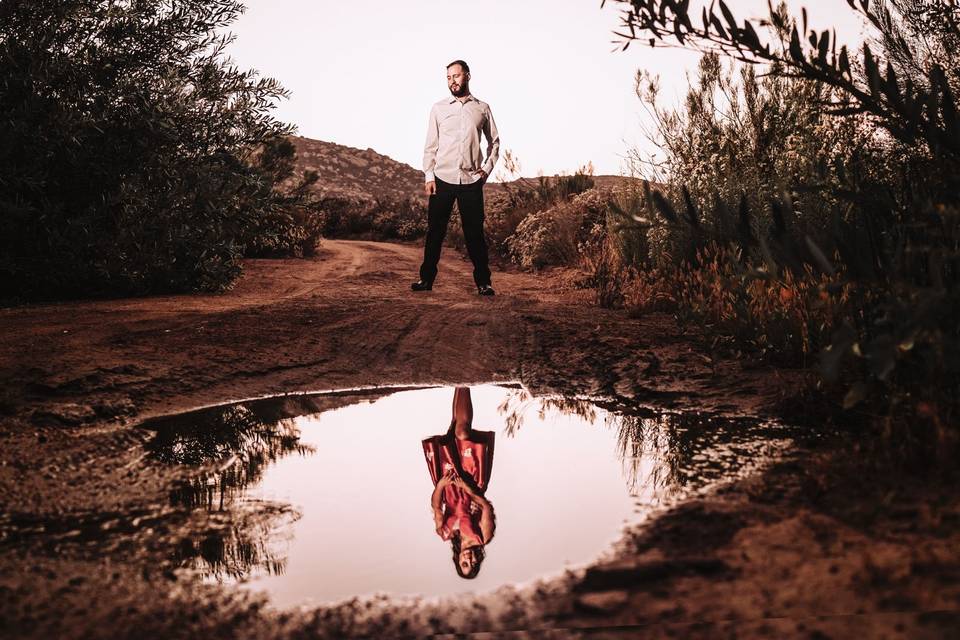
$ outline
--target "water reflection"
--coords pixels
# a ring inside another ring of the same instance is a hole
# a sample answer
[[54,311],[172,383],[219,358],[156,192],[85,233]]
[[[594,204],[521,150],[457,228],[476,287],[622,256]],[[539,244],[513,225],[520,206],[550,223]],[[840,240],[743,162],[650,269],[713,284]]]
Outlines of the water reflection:
[[511,437],[515,436],[524,422],[524,417],[530,413],[531,408],[535,409],[538,418],[543,421],[548,412],[552,410],[567,415],[574,415],[589,423],[594,423],[597,418],[596,407],[594,403],[582,399],[562,397],[550,397],[534,398],[525,388],[515,388],[510,390],[498,408],[499,413],[504,417],[504,432],[506,436]]
[[[248,487],[260,482],[267,467],[290,454],[305,456],[314,452],[314,448],[301,442],[296,417],[380,397],[384,392],[361,392],[356,394],[331,394],[324,396],[290,396],[208,408],[185,414],[162,417],[145,422],[142,427],[158,432],[147,446],[149,454],[160,462],[198,468],[199,472],[190,474],[170,492],[171,505],[211,512],[237,511]],[[297,519],[300,514],[287,505],[262,503],[252,511],[233,515],[240,523],[207,522],[204,529],[182,539],[172,553],[175,563],[214,580],[243,580],[256,573],[283,575],[287,563],[282,551],[282,526]]]
[[300,433],[294,421],[288,418],[266,423],[270,418],[254,412],[249,406],[237,405],[222,407],[215,407],[195,413],[188,425],[179,424],[179,416],[154,421],[149,426],[159,432],[147,448],[154,457],[162,462],[188,465],[215,465],[215,469],[186,480],[171,492],[171,503],[192,508],[203,507],[210,510],[222,510],[243,492],[246,487],[260,479],[266,466],[283,456],[294,452],[305,455],[313,451],[310,447],[300,444]]
[[[592,560],[619,538],[624,524],[644,516],[651,508],[745,471],[774,450],[770,438],[783,435],[769,425],[715,421],[694,416],[637,411],[627,414],[576,398],[536,398],[520,387],[484,386],[277,399],[216,408],[147,423],[158,432],[150,447],[156,460],[186,466],[188,479],[171,494],[171,503],[198,516],[200,524],[174,551],[177,562],[221,582],[237,582],[268,591],[275,605],[330,601],[377,592],[437,595],[483,590],[526,581]],[[497,454],[496,514],[489,494],[495,441]],[[497,532],[497,516],[510,525]],[[436,536],[424,534],[431,519]]]
[[173,553],[173,558],[178,566],[191,569],[206,578],[218,582],[229,580],[237,582],[245,580],[257,573],[279,576],[285,574],[286,558],[277,547],[277,531],[280,520],[264,521],[259,518],[239,526],[235,525],[208,531],[200,535],[184,537]]
[[[779,424],[743,419],[720,419],[692,413],[674,413],[634,407],[624,411],[604,411],[602,423],[616,434],[617,456],[622,466],[624,479],[630,493],[644,504],[661,504],[664,498],[677,498],[702,488],[720,478],[730,479],[747,473],[782,446],[793,433],[792,429]],[[505,423],[505,435],[512,438],[519,433],[526,417],[535,414],[541,419],[550,412],[574,415],[592,423],[598,422],[598,404],[585,399],[556,397],[536,398],[524,389],[512,389],[497,408]]]
[[[292,419],[280,417],[265,404],[256,413],[250,406],[234,405],[206,409],[193,413],[186,422],[181,415],[153,420],[146,425],[158,432],[147,448],[154,458],[162,462],[200,467],[203,471],[180,482],[170,493],[171,505],[220,512],[229,509],[241,499],[247,487],[259,481],[268,465],[291,453],[308,454],[312,449],[299,443],[299,431]],[[270,532],[276,528],[279,516],[289,514],[288,510],[280,509],[275,518],[258,517],[242,526],[212,522],[206,528],[182,539],[172,554],[177,564],[194,570],[208,578],[242,580],[257,570],[273,575],[283,574],[286,560],[275,550]]]
[[454,566],[459,576],[471,580],[477,576],[485,556],[486,545],[492,541],[496,526],[495,516],[492,504],[485,496],[492,468],[496,432],[473,429],[473,409],[470,388],[459,387],[454,390],[451,422],[445,434],[432,436],[422,441],[423,450],[434,489],[430,498],[436,533],[444,540],[450,540]]

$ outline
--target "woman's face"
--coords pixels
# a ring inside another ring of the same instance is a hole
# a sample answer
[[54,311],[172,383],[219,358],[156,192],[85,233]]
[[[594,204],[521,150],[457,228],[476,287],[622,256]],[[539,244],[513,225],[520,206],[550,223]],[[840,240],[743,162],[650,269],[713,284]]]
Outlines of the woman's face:
[[474,548],[470,547],[461,550],[459,554],[458,561],[460,568],[463,573],[468,573],[472,570],[476,563],[477,557],[474,552]]

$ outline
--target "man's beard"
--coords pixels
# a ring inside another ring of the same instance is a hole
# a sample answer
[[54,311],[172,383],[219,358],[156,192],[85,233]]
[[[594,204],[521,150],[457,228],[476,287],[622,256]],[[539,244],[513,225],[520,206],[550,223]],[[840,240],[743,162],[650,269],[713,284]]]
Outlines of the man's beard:
[[469,94],[469,88],[468,83],[464,83],[460,85],[459,89],[455,90],[453,87],[449,87],[452,95],[455,97],[463,97]]

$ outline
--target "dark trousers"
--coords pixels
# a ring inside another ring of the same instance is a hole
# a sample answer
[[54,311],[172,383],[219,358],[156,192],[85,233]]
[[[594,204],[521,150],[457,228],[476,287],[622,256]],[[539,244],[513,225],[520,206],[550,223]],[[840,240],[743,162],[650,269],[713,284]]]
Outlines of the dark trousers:
[[491,285],[491,275],[488,264],[488,250],[483,231],[484,212],[483,205],[483,180],[468,184],[451,184],[436,178],[436,193],[429,197],[428,210],[428,228],[424,251],[424,258],[420,270],[420,280],[432,283],[435,279],[443,241],[445,237],[454,202],[458,203],[468,254],[474,266],[473,277],[477,286]]

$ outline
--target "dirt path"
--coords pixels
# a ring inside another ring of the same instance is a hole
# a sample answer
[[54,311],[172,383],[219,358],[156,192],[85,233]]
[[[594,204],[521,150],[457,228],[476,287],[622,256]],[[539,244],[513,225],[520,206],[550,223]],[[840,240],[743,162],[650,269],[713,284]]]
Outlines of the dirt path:
[[[823,523],[810,526],[798,505],[797,470],[775,473],[661,521],[682,541],[696,536],[704,517],[719,528],[712,547],[694,550],[656,538],[638,538],[634,563],[666,562],[655,580],[642,579],[643,567],[600,573],[599,586],[556,585],[528,602],[522,616],[502,602],[488,602],[483,616],[453,606],[435,623],[436,608],[385,606],[376,612],[342,609],[279,618],[246,599],[144,567],[162,545],[176,539],[176,517],[153,521],[176,473],[144,459],[148,432],[131,427],[141,419],[207,404],[277,393],[382,385],[520,380],[535,393],[552,391],[733,415],[771,414],[780,400],[796,393],[803,375],[745,363],[713,361],[664,314],[635,319],[586,304],[587,292],[572,290],[563,274],[494,273],[495,298],[476,297],[468,262],[448,250],[433,292],[410,293],[420,257],[419,247],[369,242],[328,241],[316,260],[252,260],[234,289],[222,295],[153,297],[0,309],[0,492],[4,553],[0,573],[0,634],[28,637],[143,634],[281,637],[306,632],[334,637],[385,628],[393,633],[445,629],[506,629],[505,622],[542,628],[654,624],[683,633],[694,621],[713,620],[709,628],[761,632],[763,617],[817,616],[824,599],[803,597],[781,586],[803,580],[804,557],[820,557],[816,586],[848,594],[828,611],[842,621],[801,628],[838,629],[857,622],[848,615],[878,613],[879,629],[926,630],[916,615],[890,605],[853,606],[857,591],[849,582],[866,571],[861,550],[871,546],[857,527],[840,524],[829,545],[818,540]],[[925,582],[920,577],[908,608],[926,611],[956,609],[958,585],[933,594],[931,585],[943,577],[935,571]],[[126,531],[111,547],[68,544],[70,536],[99,529]],[[791,546],[775,576],[767,575],[764,554],[787,540]],[[938,547],[916,562],[946,561],[955,571],[957,558]],[[724,564],[719,577],[702,568],[720,565],[683,563],[706,553]],[[917,543],[905,537],[890,545],[897,553]],[[570,590],[575,586],[601,595],[586,599]],[[957,618],[934,619],[935,632]],[[736,602],[724,598],[725,589],[742,597]],[[770,505],[769,488],[782,502]],[[769,628],[785,631],[783,620]]]
[[[5,382],[0,402],[7,415],[0,442],[9,464],[0,472],[0,494],[9,510],[19,512],[102,507],[102,486],[115,484],[113,464],[125,468],[141,434],[126,428],[132,421],[212,403],[276,393],[382,385],[521,380],[530,388],[646,400],[659,404],[746,414],[761,411],[784,392],[780,371],[744,371],[733,363],[714,363],[695,349],[667,316],[653,316],[640,322],[583,303],[587,293],[565,290],[561,278],[520,273],[495,273],[498,296],[484,299],[475,295],[468,261],[448,250],[434,291],[415,294],[408,289],[421,259],[419,247],[370,242],[328,241],[317,260],[252,260],[234,289],[221,295],[155,297],[0,309],[0,372]],[[110,501],[118,506],[142,494],[139,489],[131,496],[111,491]],[[64,481],[77,491],[62,491]]]

